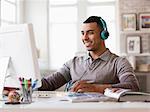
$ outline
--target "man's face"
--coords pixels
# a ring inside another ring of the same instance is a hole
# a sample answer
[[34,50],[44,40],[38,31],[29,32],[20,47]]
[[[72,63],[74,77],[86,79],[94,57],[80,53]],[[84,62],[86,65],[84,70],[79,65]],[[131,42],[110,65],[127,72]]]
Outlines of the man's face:
[[81,32],[82,36],[81,37],[84,44],[88,51],[96,51],[100,49],[102,41],[100,38],[100,30],[96,22],[92,22],[94,23],[85,23],[82,25],[82,29]]

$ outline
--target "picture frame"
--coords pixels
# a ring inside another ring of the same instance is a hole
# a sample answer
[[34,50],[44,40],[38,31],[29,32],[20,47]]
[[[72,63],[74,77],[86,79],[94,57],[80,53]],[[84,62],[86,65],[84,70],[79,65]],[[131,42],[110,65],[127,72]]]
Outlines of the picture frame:
[[136,14],[134,13],[130,13],[128,14],[123,14],[122,17],[122,21],[123,31],[135,31],[136,29]]
[[127,39],[127,53],[131,54],[129,53],[135,53],[136,54],[140,53],[140,36],[128,36]]
[[139,26],[140,30],[150,30],[150,13],[141,13],[139,16],[139,22],[140,20]]

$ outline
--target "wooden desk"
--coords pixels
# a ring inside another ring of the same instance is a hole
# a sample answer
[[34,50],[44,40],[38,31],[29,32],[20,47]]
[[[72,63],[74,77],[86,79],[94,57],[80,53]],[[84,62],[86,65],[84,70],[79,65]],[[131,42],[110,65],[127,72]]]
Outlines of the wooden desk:
[[46,99],[39,98],[38,99],[34,99],[34,102],[30,104],[25,104],[11,105],[7,105],[2,101],[0,101],[0,112],[150,112],[150,101],[149,103],[139,102],[133,102],[135,103],[127,102],[96,102],[88,103],[90,102],[84,103],[75,103],[60,101],[54,101],[50,99],[44,98]]

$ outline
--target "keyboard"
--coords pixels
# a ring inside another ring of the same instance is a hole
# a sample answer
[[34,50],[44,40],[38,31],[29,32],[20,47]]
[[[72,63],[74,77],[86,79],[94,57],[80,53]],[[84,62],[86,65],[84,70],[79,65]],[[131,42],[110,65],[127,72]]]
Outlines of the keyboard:
[[48,98],[55,97],[64,96],[66,93],[62,91],[34,91],[32,95],[33,98],[37,97],[40,98]]

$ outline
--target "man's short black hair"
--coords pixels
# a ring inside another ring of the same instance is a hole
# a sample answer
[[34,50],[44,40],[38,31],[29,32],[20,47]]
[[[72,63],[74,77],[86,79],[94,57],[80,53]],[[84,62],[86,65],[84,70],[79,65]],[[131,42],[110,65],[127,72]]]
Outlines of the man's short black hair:
[[104,29],[103,26],[103,25],[100,19],[101,19],[101,17],[95,16],[90,16],[90,17],[86,19],[83,23],[89,23],[96,22],[100,28],[100,29]]

